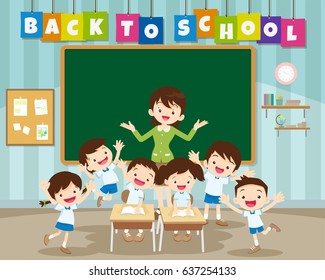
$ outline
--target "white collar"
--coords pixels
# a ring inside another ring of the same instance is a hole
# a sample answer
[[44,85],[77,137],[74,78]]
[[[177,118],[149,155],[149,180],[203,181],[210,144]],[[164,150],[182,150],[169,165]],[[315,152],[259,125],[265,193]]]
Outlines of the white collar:
[[169,132],[171,127],[169,126],[165,127],[167,128],[162,129],[160,125],[158,125],[158,130],[159,132],[164,131],[165,132]]

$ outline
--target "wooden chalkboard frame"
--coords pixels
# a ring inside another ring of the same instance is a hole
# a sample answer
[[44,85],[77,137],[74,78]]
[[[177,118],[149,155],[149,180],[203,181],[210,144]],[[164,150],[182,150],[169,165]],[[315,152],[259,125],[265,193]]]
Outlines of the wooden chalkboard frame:
[[98,45],[94,46],[86,45],[71,46],[65,46],[61,48],[61,87],[60,85],[61,93],[61,127],[60,131],[61,149],[60,153],[61,159],[61,163],[71,165],[79,164],[79,162],[77,161],[66,160],[64,152],[65,150],[65,87],[64,89],[65,81],[65,50],[92,49],[126,49],[124,50],[133,49],[179,49],[209,49],[222,50],[226,49],[249,50],[251,51],[251,121],[251,159],[246,161],[242,161],[242,164],[247,165],[253,164],[256,159],[256,49],[252,46],[226,46],[192,45],[194,46],[188,45],[184,46],[174,45],[152,45],[140,46],[136,45],[132,46],[103,45]]

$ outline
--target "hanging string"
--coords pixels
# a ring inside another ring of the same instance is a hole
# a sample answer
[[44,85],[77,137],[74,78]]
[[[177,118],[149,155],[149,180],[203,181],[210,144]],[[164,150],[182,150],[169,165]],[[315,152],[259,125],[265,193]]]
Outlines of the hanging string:
[[207,10],[207,0],[205,0],[205,10]]
[[251,12],[251,2],[252,1],[248,0],[248,14],[252,13]]
[[268,0],[268,16],[270,19],[271,13],[271,0]]
[[94,11],[96,14],[97,10],[97,0],[94,0],[94,4],[95,8],[94,6]]
[[71,0],[73,1],[73,14],[75,14],[75,0]]
[[184,5],[185,3],[184,7],[185,5],[185,18],[187,15],[187,0],[184,0]]
[[294,21],[295,17],[295,0],[292,0],[292,14],[293,12],[292,18]]
[[128,0],[128,11],[127,13],[129,16],[130,12],[130,0]]
[[226,17],[228,17],[228,0],[226,0]]
[[152,11],[152,7],[153,5],[152,0],[150,0],[150,18],[152,18],[152,13],[153,15]]
[[34,9],[34,2],[35,1],[31,0],[31,13],[33,13]]
[[54,14],[54,0],[52,0],[52,14]]

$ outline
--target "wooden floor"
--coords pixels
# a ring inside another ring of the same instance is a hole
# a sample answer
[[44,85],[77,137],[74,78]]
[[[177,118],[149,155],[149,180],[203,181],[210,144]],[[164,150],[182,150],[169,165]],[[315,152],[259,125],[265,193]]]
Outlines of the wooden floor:
[[[200,237],[193,233],[192,239],[189,243],[173,241],[171,232],[165,232],[162,252],[152,253],[152,237],[150,231],[145,231],[145,240],[141,243],[125,243],[120,232],[114,237],[114,253],[109,253],[110,229],[109,219],[110,209],[79,209],[75,211],[75,230],[70,236],[68,245],[73,255],[64,255],[59,249],[63,239],[63,235],[51,240],[48,246],[43,245],[43,238],[46,233],[51,233],[55,231],[54,226],[59,215],[57,211],[50,209],[0,209],[1,248],[0,253],[0,260],[12,260],[19,259],[23,260],[56,259],[89,259],[93,260],[108,259],[209,259],[234,259],[238,260],[253,259],[269,259],[273,260],[284,259],[299,259],[304,260],[325,259],[325,209],[273,209],[261,216],[265,226],[272,222],[278,225],[281,229],[281,233],[271,232],[267,236],[259,235],[259,239],[262,250],[254,255],[248,255],[246,250],[254,244],[248,230],[246,219],[228,209],[222,211],[222,215],[229,223],[228,227],[217,226],[214,222],[215,212],[210,210],[209,223],[205,228],[205,253],[201,253]],[[156,244],[158,249],[159,235],[156,235]]]

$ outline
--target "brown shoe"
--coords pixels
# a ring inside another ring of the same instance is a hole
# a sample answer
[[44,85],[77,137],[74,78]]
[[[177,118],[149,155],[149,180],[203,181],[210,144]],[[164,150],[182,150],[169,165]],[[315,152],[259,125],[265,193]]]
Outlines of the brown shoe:
[[183,237],[183,241],[186,242],[190,241],[191,239],[191,234],[187,234]]
[[257,252],[261,250],[261,248],[258,244],[258,246],[253,246],[253,247],[249,249],[248,254],[252,254]]
[[44,244],[47,246],[48,245],[50,240],[49,237],[51,235],[47,234],[44,236]]
[[179,242],[183,240],[179,234],[177,233],[176,235],[174,232],[173,237],[174,241]]
[[60,248],[61,252],[65,253],[66,254],[71,254],[71,251],[69,249],[62,246]]
[[228,224],[225,220],[221,219],[218,220],[218,218],[215,223],[220,226],[228,226]]
[[137,242],[142,242],[144,238],[144,233],[137,232],[139,233],[134,237],[134,241]]
[[271,228],[271,229],[276,231],[277,232],[281,232],[281,229],[276,225],[272,223],[268,226]]
[[99,196],[97,200],[97,207],[101,207],[103,199],[103,196]]
[[155,220],[159,220],[158,219],[160,215],[160,211],[158,208],[157,211],[156,209],[154,213],[155,219]]
[[128,233],[123,233],[123,239],[127,242],[132,242],[133,241],[133,237],[134,236],[130,235],[129,231]]

